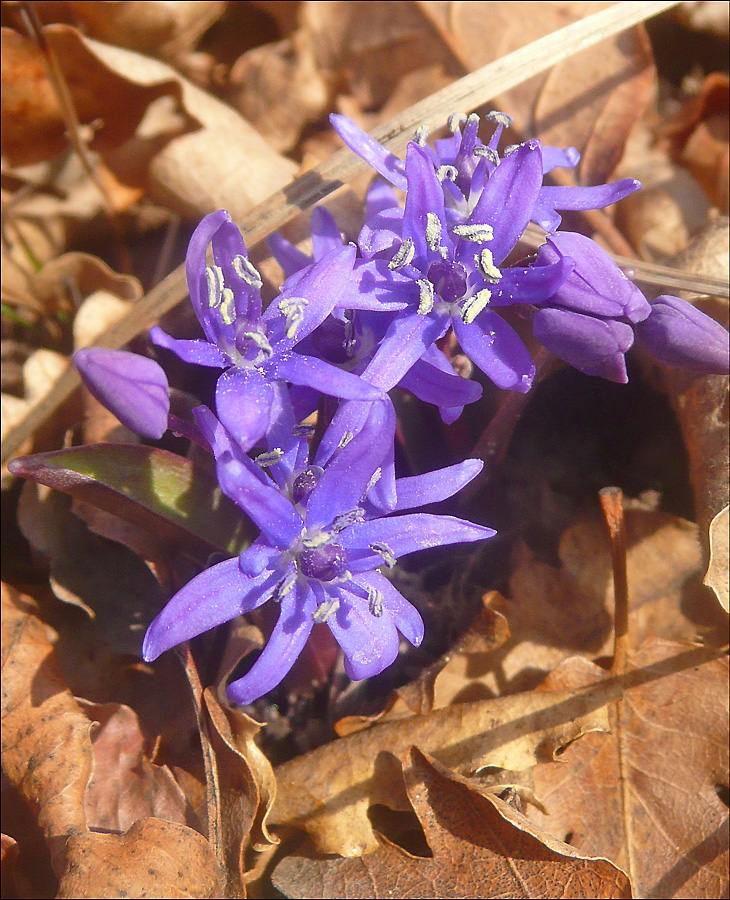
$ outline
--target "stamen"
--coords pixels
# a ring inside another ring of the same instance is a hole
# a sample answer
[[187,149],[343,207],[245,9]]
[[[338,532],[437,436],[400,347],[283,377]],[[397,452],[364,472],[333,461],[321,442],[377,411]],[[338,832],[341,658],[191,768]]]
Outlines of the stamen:
[[395,566],[397,559],[391,548],[383,542],[377,541],[369,545],[370,549],[375,553],[381,556],[387,566],[391,568]]
[[491,296],[491,292],[487,289],[483,289],[473,296],[467,299],[464,303],[461,314],[462,320],[465,324],[471,324],[481,311],[483,311],[489,303]]
[[310,436],[314,435],[316,429],[314,425],[301,424],[302,425],[295,425],[292,431],[293,436],[297,437],[306,436]]
[[491,225],[479,223],[465,223],[454,226],[453,230],[453,234],[457,236],[473,242],[480,243],[491,241],[494,237],[494,232]]
[[421,125],[415,130],[413,137],[413,141],[421,146],[425,146],[429,134],[429,130],[427,126]]
[[454,112],[448,117],[447,124],[448,129],[453,133],[456,133],[467,120],[466,114],[458,112]]
[[406,238],[401,244],[398,250],[388,264],[389,270],[397,270],[411,263],[415,253],[415,248],[412,238]]
[[497,151],[487,146],[476,146],[473,151],[474,156],[486,158],[492,165],[497,166],[500,161]]
[[222,292],[222,299],[220,307],[221,317],[226,325],[232,325],[236,317],[234,292],[229,288],[224,288]]
[[427,244],[432,251],[437,251],[441,240],[441,223],[438,217],[430,211],[427,215],[426,233],[425,234]]
[[495,110],[492,110],[484,116],[486,120],[509,128],[513,122],[513,117],[503,112]]
[[517,150],[523,145],[521,144],[515,144],[507,146],[502,153],[505,157],[510,155]]
[[231,262],[237,275],[247,284],[253,287],[258,288],[262,287],[263,282],[260,274],[247,257],[240,255],[236,255]]
[[273,448],[272,450],[263,453],[257,456],[254,461],[259,467],[266,468],[272,466],[280,462],[284,455],[282,448]]
[[310,536],[308,535],[302,538],[302,546],[308,549],[312,549],[323,546],[331,541],[332,536],[330,532],[324,531]]
[[442,165],[437,169],[436,174],[440,182],[442,182],[446,180],[454,182],[458,176],[458,171],[455,166],[449,165]]
[[308,304],[308,299],[301,297],[289,297],[280,299],[278,305],[279,309],[286,318],[287,329],[286,335],[289,340],[294,338],[304,318],[304,309]]
[[253,332],[244,332],[243,336],[253,341],[266,358],[273,356],[273,350],[266,336],[259,331]]
[[210,308],[216,308],[220,303],[224,285],[222,268],[216,266],[208,266],[205,270],[206,281],[207,283],[208,299]]
[[340,606],[340,602],[338,598],[332,598],[322,603],[312,615],[312,620],[318,624],[324,624],[332,615],[336,613]]
[[297,582],[298,573],[295,571],[290,573],[277,585],[273,599],[278,602],[291,592]]
[[382,476],[382,467],[377,467],[373,473],[368,483],[364,493],[366,495],[378,482]]
[[364,521],[364,510],[358,507],[353,509],[336,517],[333,521],[331,529],[336,535],[351,525]]
[[475,257],[475,261],[483,276],[494,283],[498,282],[502,278],[502,274],[499,268],[495,266],[493,254],[489,248],[484,248],[481,252],[478,257]]
[[434,306],[434,288],[430,281],[423,279],[419,279],[417,283],[420,291],[419,305],[417,311],[418,314],[423,315],[430,313]]
[[355,334],[355,327],[354,322],[351,318],[347,318],[345,322],[343,343],[343,347],[348,356],[351,357],[354,353],[357,342],[357,338]]
[[347,446],[354,437],[354,435],[350,430],[346,430],[343,434],[338,444],[338,449],[342,449]]
[[382,592],[370,586],[367,587],[369,612],[375,617],[381,617],[383,613],[383,604],[384,596]]

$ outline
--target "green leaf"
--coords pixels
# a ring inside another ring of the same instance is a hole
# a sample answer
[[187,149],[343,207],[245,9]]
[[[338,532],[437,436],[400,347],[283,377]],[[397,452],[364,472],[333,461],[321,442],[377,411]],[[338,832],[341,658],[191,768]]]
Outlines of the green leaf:
[[247,546],[256,531],[239,508],[221,492],[212,473],[186,458],[167,451],[136,444],[93,444],[15,459],[8,466],[13,474],[33,480],[96,506],[151,533],[182,551],[203,559],[215,550],[235,555]]

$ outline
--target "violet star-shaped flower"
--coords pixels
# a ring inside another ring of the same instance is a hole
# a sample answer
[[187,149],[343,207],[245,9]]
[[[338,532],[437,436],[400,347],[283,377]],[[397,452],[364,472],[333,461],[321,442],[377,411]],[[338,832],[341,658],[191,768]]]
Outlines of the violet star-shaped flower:
[[[193,233],[186,258],[187,279],[194,309],[205,335],[205,340],[177,340],[156,326],[150,331],[154,344],[169,349],[186,362],[224,370],[216,385],[216,412],[239,444],[248,449],[261,439],[269,428],[274,397],[272,382],[283,381],[316,389],[331,396],[374,401],[382,393],[352,374],[338,369],[321,360],[294,352],[294,347],[312,331],[352,292],[352,268],[356,252],[354,246],[339,246],[285,283],[279,296],[262,312],[261,277],[250,261],[240,231],[224,209],[206,216]],[[212,244],[214,264],[208,266],[205,255]]]
[[[204,571],[178,592],[151,625],[145,638],[143,655],[150,662],[166,649],[273,600],[281,607],[278,619],[266,647],[249,672],[228,687],[229,699],[245,705],[274,688],[290,669],[315,626],[327,625],[344,652],[346,674],[357,680],[375,675],[393,662],[399,650],[399,633],[416,646],[422,641],[423,624],[419,613],[378,569],[393,565],[398,557],[422,548],[489,538],[494,530],[456,518],[428,514],[380,515],[367,499],[394,428],[392,406],[383,400],[373,403],[363,429],[342,446],[321,466],[308,464],[304,437],[258,459],[259,466],[247,457],[209,410],[199,408],[197,420],[215,452],[219,482],[224,492],[238,503],[261,530],[261,536],[236,559],[229,559]],[[396,512],[448,497],[478,474],[481,462],[471,460],[424,476],[399,479]]]

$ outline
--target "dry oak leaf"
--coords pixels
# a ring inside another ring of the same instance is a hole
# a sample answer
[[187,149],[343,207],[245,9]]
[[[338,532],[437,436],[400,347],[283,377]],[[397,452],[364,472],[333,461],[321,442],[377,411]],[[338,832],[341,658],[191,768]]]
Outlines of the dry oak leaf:
[[124,835],[89,833],[72,836],[68,842],[69,867],[61,879],[58,900],[77,900],[130,897],[137,898],[169,898],[173,900],[192,898],[203,900],[221,896],[222,879],[210,846],[202,835],[184,826],[154,818],[138,820]]
[[505,802],[441,767],[437,762],[413,747],[407,754],[403,772],[408,798],[424,830],[433,858],[416,857],[381,837],[379,850],[358,859],[326,860],[292,856],[283,860],[274,871],[273,882],[287,897],[298,898],[561,898],[630,898],[631,892],[628,878],[607,860],[586,858],[569,846],[535,830],[526,819]]
[[730,612],[730,600],[728,587],[729,565],[728,530],[730,522],[730,508],[727,506],[715,516],[710,524],[709,533],[710,555],[708,569],[704,579],[704,584],[708,585],[715,593],[719,602],[726,612]]
[[55,855],[54,866],[60,872],[64,866],[62,845],[57,839],[86,831],[83,797],[92,767],[91,724],[65,685],[53,652],[53,633],[38,617],[38,609],[33,599],[9,586],[2,584],[2,655],[3,677],[2,708],[2,755],[4,775],[20,793],[36,816],[39,826]]
[[[498,107],[513,116],[520,133],[526,137],[538,137],[546,144],[563,147],[574,145],[582,152],[582,159],[578,170],[581,183],[595,184],[608,180],[619,161],[625,141],[654,94],[656,77],[650,43],[642,26],[621,33],[552,67],[549,72],[535,77],[494,100]],[[418,6],[432,22],[467,71],[472,71],[572,22],[614,4],[579,0],[545,0],[517,4],[506,2],[464,2],[460,0],[418,0]]]
[[306,829],[319,852],[357,857],[378,847],[368,815],[369,806],[380,803],[393,809],[409,809],[402,787],[398,760],[415,741],[450,769],[470,774],[486,766],[518,771],[530,768],[539,760],[552,760],[560,749],[590,731],[607,729],[606,703],[617,694],[614,686],[608,683],[586,692],[562,691],[518,694],[491,700],[456,705],[429,714],[377,725],[367,730],[348,735],[277,767],[277,796],[269,823],[293,825]]
[[[611,733],[590,734],[565,749],[558,765],[537,765],[528,782],[548,812],[548,816],[529,806],[527,814],[532,823],[573,844],[581,853],[609,858],[629,874],[636,898],[703,898],[728,896],[728,807],[721,797],[728,785],[728,663],[713,650],[696,645],[649,639],[630,659],[631,668],[626,676],[622,700],[611,708]],[[605,680],[607,674],[585,660],[571,660],[549,677],[547,686],[572,684],[577,689],[594,679]]]

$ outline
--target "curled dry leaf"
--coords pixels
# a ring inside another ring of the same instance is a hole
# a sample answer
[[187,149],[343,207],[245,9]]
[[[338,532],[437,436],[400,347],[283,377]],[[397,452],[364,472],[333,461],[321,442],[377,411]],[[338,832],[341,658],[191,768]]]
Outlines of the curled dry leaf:
[[[236,111],[186,80],[164,63],[123,49],[87,40],[87,46],[105,65],[135,84],[165,83],[173,78],[181,92],[185,109],[202,125],[197,131],[178,137],[161,148],[156,146],[154,156],[148,153],[147,184],[153,198],[184,215],[197,218],[219,208],[228,208],[234,220],[240,219],[252,207],[289,182],[296,172],[297,165],[275,153],[263,138]],[[143,152],[145,138],[127,144],[124,157],[133,161],[138,153]]]
[[4,775],[19,792],[34,814],[48,844],[57,873],[63,872],[65,861],[62,839],[86,831],[83,797],[91,771],[93,755],[90,734],[90,722],[72,696],[62,678],[53,651],[53,632],[39,620],[37,606],[31,597],[2,584],[2,663],[3,667],[2,748]]
[[[573,844],[583,854],[606,856],[628,873],[637,897],[697,898],[726,896],[728,888],[728,808],[722,797],[728,783],[727,713],[728,661],[709,649],[689,644],[650,639],[631,657],[621,702],[612,706],[610,734],[592,734],[566,748],[558,765],[537,765],[528,781],[548,812],[548,816],[531,807],[526,814],[534,824]],[[582,661],[570,660],[547,679],[549,688],[583,685],[607,677],[605,672]]]
[[155,818],[147,818],[136,822],[124,835],[87,833],[72,836],[68,841],[67,850],[70,864],[60,883],[59,900],[88,898],[151,897],[178,900],[219,897],[223,881],[210,846],[203,836],[185,826]]
[[508,804],[441,766],[413,746],[405,756],[403,772],[408,799],[424,830],[432,858],[413,856],[381,836],[378,850],[358,859],[326,860],[292,856],[280,862],[273,873],[273,884],[289,898],[388,898],[395,895],[405,898],[488,898],[495,897],[565,898],[572,897],[631,898],[630,884],[626,875],[605,859],[588,858],[571,847],[540,832]]
[[726,612],[730,612],[730,601],[728,589],[729,562],[728,539],[728,530],[730,523],[730,509],[727,505],[711,521],[709,529],[709,539],[710,555],[708,569],[704,579],[704,584],[708,585],[715,593],[719,602]]
[[145,741],[141,732],[137,715],[130,707],[115,703],[103,704],[83,703],[87,717],[97,725],[92,731],[94,765],[84,798],[84,807],[88,828],[106,832],[124,832],[140,819],[154,817],[181,824],[189,824],[187,799],[167,766],[157,766],[150,761],[145,752]]
[[[529,80],[505,94],[494,98],[499,107],[513,116],[517,127],[524,137],[537,137],[552,146],[575,146],[583,153],[578,174],[582,183],[593,184],[608,180],[619,160],[627,137],[653,96],[656,78],[650,46],[643,27],[639,26],[602,42],[595,47],[578,53],[553,67],[548,73]],[[418,5],[433,23],[461,63],[471,71],[571,22],[613,4],[581,1],[524,3],[517,9],[508,1],[490,4],[419,0]]]
[[277,767],[277,797],[270,823],[295,825],[305,828],[319,851],[353,857],[376,849],[377,843],[367,813],[369,805],[380,804],[400,810],[409,808],[400,786],[397,760],[414,741],[454,771],[470,773],[487,766],[517,771],[531,767],[538,759],[552,759],[559,749],[589,731],[607,728],[605,705],[615,691],[607,684],[596,692],[576,693],[560,691],[550,694],[527,693],[485,701],[461,704],[424,715],[378,725],[323,746]]

